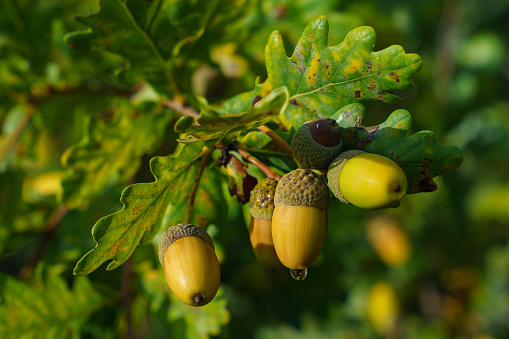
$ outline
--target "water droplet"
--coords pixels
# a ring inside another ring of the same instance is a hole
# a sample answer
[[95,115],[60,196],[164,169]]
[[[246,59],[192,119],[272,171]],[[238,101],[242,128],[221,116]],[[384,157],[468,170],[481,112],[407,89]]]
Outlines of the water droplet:
[[307,276],[307,269],[301,269],[303,270],[297,269],[290,269],[291,276],[296,280],[300,281],[304,280]]

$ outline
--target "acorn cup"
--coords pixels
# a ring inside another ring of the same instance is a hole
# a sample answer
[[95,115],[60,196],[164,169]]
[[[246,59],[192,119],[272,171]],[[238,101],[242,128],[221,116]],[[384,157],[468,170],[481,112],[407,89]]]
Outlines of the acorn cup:
[[204,229],[190,224],[178,224],[169,228],[163,235],[159,247],[159,260],[163,266],[166,280],[170,288],[177,297],[183,302],[192,306],[202,306],[208,304],[214,297],[218,290],[220,282],[220,267],[218,259],[215,253],[213,241]]
[[250,198],[250,204],[249,208],[251,215],[250,223],[249,227],[250,239],[254,253],[259,263],[268,268],[273,269],[277,269],[283,267],[275,251],[272,236],[272,218],[274,207],[274,199],[275,191],[278,181],[272,178],[265,178],[257,184],[251,193]]
[[333,160],[341,153],[342,145],[341,129],[335,120],[328,118],[323,118],[306,122],[300,126],[294,135],[291,142],[292,151],[296,162],[300,168],[312,169],[326,171]]
[[327,210],[329,206],[329,191],[324,181],[316,174],[310,170],[304,169],[297,169],[284,175],[277,185],[275,197],[275,207],[272,222],[272,236],[276,252],[283,265],[289,268],[293,277],[298,280],[303,280],[307,274],[307,269],[316,259],[320,253],[325,241],[328,225]]
[[405,196],[408,186],[407,178],[403,170],[392,160],[386,157],[377,154],[369,153],[358,150],[352,150],[341,153],[330,165],[327,173],[328,183],[331,190],[336,197],[343,202],[352,204],[359,207],[367,209],[379,209],[397,206],[401,199]]

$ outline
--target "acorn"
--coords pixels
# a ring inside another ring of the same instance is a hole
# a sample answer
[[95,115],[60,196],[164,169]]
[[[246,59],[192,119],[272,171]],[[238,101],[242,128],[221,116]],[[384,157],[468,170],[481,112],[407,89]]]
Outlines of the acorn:
[[272,238],[272,218],[274,207],[274,197],[276,188],[278,181],[272,178],[265,178],[256,185],[250,195],[250,204],[249,208],[251,215],[250,223],[249,227],[250,239],[254,253],[258,261],[264,266],[271,269],[277,269],[283,267],[278,257],[274,248],[274,244]]
[[220,280],[220,267],[218,259],[215,253],[214,245],[211,238],[204,229],[190,224],[181,224],[170,227],[163,235],[159,247],[159,260],[163,266],[166,280],[170,288],[177,297],[183,302],[192,306],[203,306],[210,302],[214,297],[218,291]]
[[341,153],[342,145],[341,128],[334,119],[326,118],[319,119],[307,122],[301,125],[294,135],[291,142],[292,151],[296,162],[300,168],[312,169],[325,171],[333,160]]
[[283,176],[276,187],[275,200],[275,207],[272,222],[272,236],[276,252],[282,264],[290,269],[293,277],[299,280],[305,279],[307,269],[316,259],[320,253],[325,241],[328,225],[327,210],[330,202],[329,193],[327,186],[320,176],[307,169],[296,169]]
[[407,233],[402,225],[396,220],[386,215],[377,215],[369,218],[366,225],[366,231],[367,237],[377,255],[386,265],[395,267],[404,265],[409,259],[411,252],[411,244]]
[[405,195],[408,187],[407,179],[403,170],[392,160],[383,156],[358,150],[351,150],[341,153],[330,165],[327,174],[328,182],[330,189],[337,198],[343,202],[367,209],[379,209],[396,206]]

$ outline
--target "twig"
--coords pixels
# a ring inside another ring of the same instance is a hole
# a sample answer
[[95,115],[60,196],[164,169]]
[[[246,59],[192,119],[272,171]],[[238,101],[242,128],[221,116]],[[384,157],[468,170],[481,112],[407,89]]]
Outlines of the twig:
[[281,176],[275,172],[262,162],[258,159],[253,156],[246,151],[242,149],[236,147],[236,151],[245,159],[260,169],[268,178],[272,178],[277,180],[281,180]]
[[29,103],[25,112],[16,126],[14,130],[7,138],[3,144],[0,149],[0,163],[2,163],[8,154],[14,147],[18,141],[21,135],[27,126],[36,110],[36,105]]
[[201,160],[199,169],[194,181],[192,191],[191,191],[188,203],[183,221],[186,225],[188,223],[192,223],[193,210],[196,196],[200,181],[204,170],[211,155],[214,148],[204,150],[204,154]]
[[190,116],[196,118],[194,119],[198,119],[199,115],[199,113],[191,107],[189,106],[185,106],[180,102],[177,100],[168,100],[163,102],[163,105],[174,110],[180,114],[186,116]]
[[281,148],[293,159],[293,153],[290,145],[283,139],[268,127],[265,125],[263,125],[258,127],[258,129],[266,134]]
[[26,265],[21,269],[18,275],[21,280],[25,280],[32,272],[38,262],[41,258],[44,252],[45,248],[49,242],[53,233],[60,222],[69,210],[65,205],[61,205],[57,208],[56,208],[47,220],[43,227],[43,233],[39,241],[39,243],[35,251],[32,256],[28,261]]
[[130,290],[132,271],[132,255],[123,265],[122,277],[121,288],[121,299],[125,313],[126,320],[127,326],[127,330],[126,339],[134,339],[134,332],[132,323],[131,318],[131,301]]
[[283,152],[277,151],[268,150],[264,149],[253,148],[241,143],[236,143],[236,147],[240,149],[244,150],[251,153],[261,153],[269,155],[281,157],[279,156],[286,156],[287,154]]

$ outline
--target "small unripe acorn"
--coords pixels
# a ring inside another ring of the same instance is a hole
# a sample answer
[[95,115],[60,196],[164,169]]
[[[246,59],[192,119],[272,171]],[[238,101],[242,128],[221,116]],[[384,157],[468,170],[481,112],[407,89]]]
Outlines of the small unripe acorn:
[[163,266],[166,280],[170,288],[177,297],[183,302],[192,306],[203,306],[210,302],[214,297],[218,291],[220,280],[220,268],[218,259],[215,253],[213,241],[204,229],[190,224],[178,224],[169,228],[163,235],[159,247],[159,260]]
[[274,207],[274,199],[275,191],[278,181],[272,178],[265,178],[256,185],[251,193],[249,210],[251,214],[251,218],[249,227],[250,239],[255,256],[260,263],[267,268],[276,269],[283,267],[278,257],[274,248],[274,244],[272,238],[272,218]]
[[335,196],[342,201],[366,209],[378,209],[390,207],[397,205],[401,199],[405,196],[408,185],[406,176],[403,170],[392,160],[388,158],[377,154],[369,153],[357,150],[352,150],[341,153],[330,165],[327,174],[329,187]]
[[328,225],[327,210],[330,202],[329,193],[327,186],[320,176],[307,169],[297,169],[284,175],[277,185],[275,197],[275,206],[272,223],[272,235],[276,252],[283,265],[291,269],[293,275],[298,275],[298,271],[304,270],[314,262],[320,253],[325,241]]
[[331,162],[341,153],[342,145],[341,128],[334,119],[326,118],[319,119],[307,122],[301,125],[294,135],[291,142],[292,151],[296,162],[300,168],[322,170],[326,170]]

